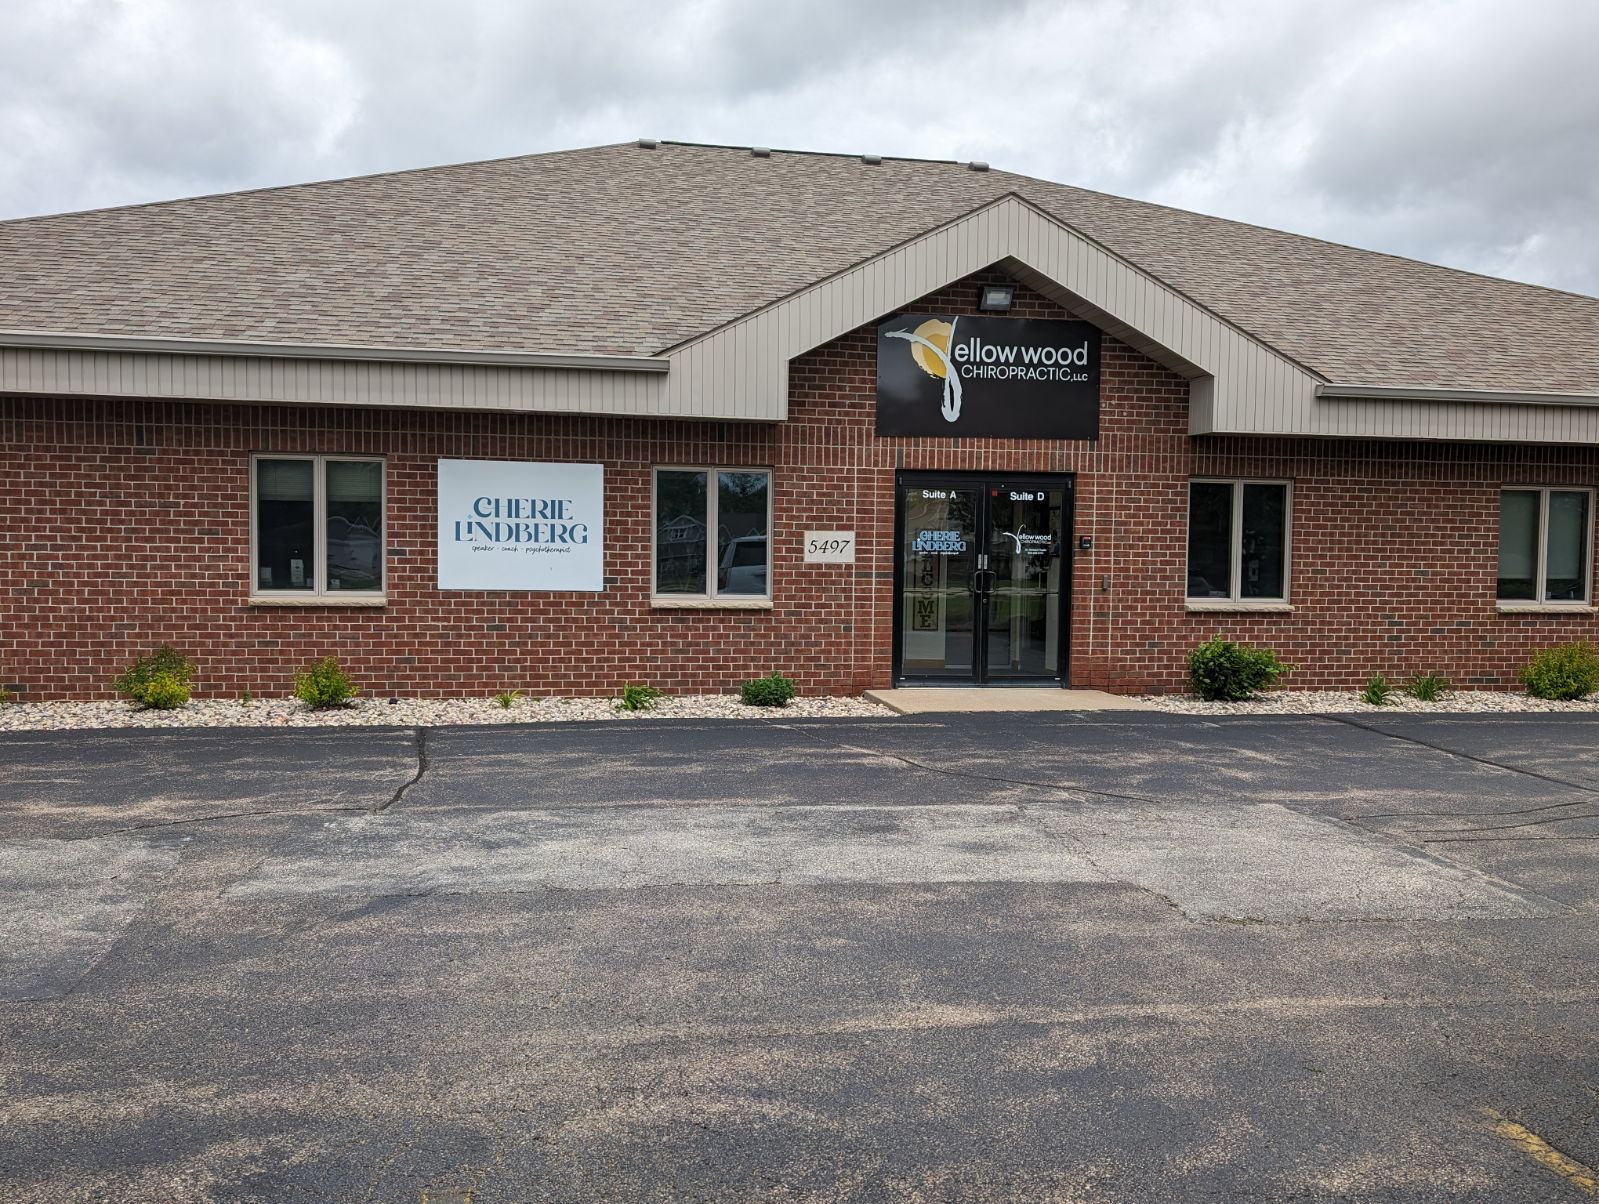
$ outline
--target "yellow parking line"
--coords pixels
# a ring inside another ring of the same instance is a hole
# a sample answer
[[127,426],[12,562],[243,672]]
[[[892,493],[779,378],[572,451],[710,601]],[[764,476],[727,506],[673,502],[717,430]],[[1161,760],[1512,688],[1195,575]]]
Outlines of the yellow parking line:
[[1491,1121],[1494,1133],[1526,1153],[1543,1166],[1566,1179],[1571,1185],[1591,1198],[1599,1199],[1599,1172],[1566,1156],[1531,1130],[1492,1111],[1484,1109],[1484,1115]]

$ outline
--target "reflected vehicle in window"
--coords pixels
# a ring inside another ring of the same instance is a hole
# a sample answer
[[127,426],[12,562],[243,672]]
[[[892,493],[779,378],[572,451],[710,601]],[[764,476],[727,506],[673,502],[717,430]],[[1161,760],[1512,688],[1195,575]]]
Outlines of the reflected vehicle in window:
[[768,576],[767,539],[764,535],[734,538],[728,543],[719,566],[719,591],[723,593],[762,595],[766,593]]

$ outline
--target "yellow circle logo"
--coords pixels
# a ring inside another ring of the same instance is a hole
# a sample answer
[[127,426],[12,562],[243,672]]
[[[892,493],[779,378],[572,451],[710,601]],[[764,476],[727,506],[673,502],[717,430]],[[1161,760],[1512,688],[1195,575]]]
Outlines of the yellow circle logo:
[[[914,334],[937,347],[947,359],[953,332],[953,323],[931,318],[916,328]],[[911,353],[917,365],[930,376],[941,379],[946,376],[945,361],[923,344],[912,342]]]

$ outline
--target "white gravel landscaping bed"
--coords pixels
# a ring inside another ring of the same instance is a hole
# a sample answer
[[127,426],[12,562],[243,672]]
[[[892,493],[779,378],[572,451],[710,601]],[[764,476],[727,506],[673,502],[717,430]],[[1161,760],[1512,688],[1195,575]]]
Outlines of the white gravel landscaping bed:
[[1436,701],[1423,702],[1397,691],[1386,705],[1379,707],[1364,702],[1359,691],[1282,690],[1265,693],[1245,702],[1209,702],[1190,695],[1146,696],[1140,699],[1158,710],[1189,715],[1260,715],[1370,713],[1489,713],[1599,712],[1599,694],[1575,701],[1549,701],[1514,692],[1485,690],[1449,692]]
[[505,709],[492,698],[444,699],[413,699],[361,698],[342,710],[312,711],[296,699],[197,700],[171,711],[145,710],[124,701],[15,703],[0,705],[0,731],[100,729],[106,728],[285,727],[508,725],[597,720],[738,718],[775,719],[830,717],[891,717],[891,711],[865,699],[840,697],[797,698],[781,709],[745,706],[736,694],[665,696],[647,711],[626,712],[611,698],[520,698]]

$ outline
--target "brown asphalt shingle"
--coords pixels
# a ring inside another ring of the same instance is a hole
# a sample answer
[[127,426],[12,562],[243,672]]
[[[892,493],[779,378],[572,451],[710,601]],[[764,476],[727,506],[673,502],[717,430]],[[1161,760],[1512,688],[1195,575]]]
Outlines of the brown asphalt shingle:
[[653,151],[627,144],[149,205],[0,223],[0,329],[295,342],[609,354],[653,353],[690,338],[1014,190],[1261,339],[1338,383],[1599,393],[1599,300],[1485,277],[1001,172],[973,172],[958,164],[775,152],[760,159],[743,150],[664,143]]

